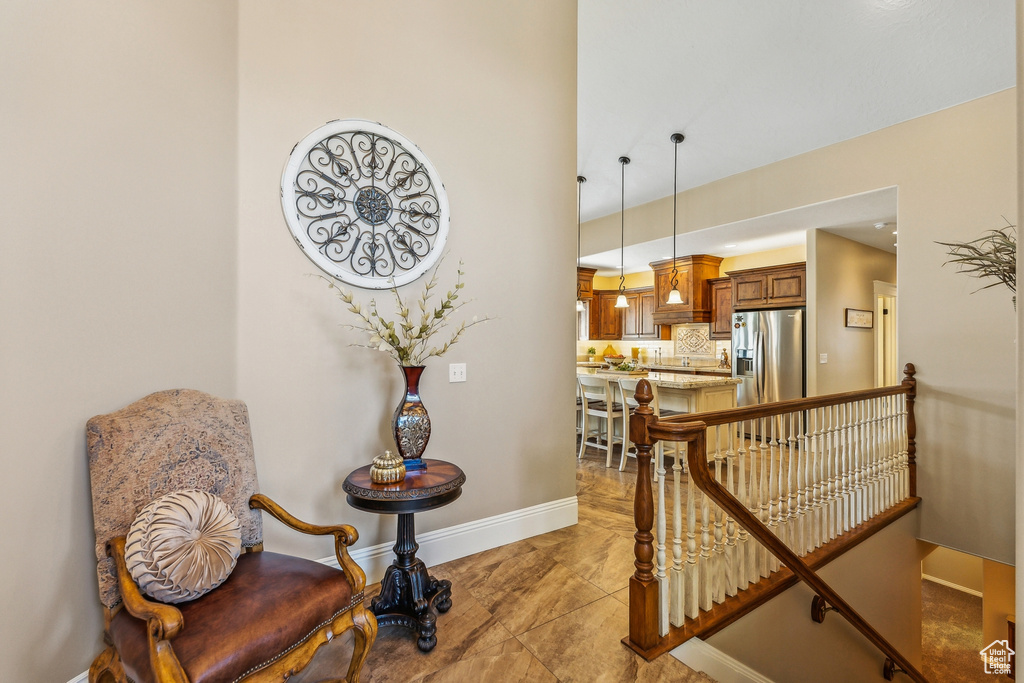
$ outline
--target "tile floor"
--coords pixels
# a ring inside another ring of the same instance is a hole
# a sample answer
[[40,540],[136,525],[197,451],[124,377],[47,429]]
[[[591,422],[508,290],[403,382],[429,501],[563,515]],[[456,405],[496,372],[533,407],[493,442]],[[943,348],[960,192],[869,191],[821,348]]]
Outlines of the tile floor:
[[[635,462],[627,473],[604,467],[604,454],[589,448],[577,470],[579,524],[430,568],[432,576],[452,580],[452,609],[438,618],[438,645],[427,655],[417,650],[413,633],[398,627],[382,628],[363,670],[363,682],[440,682],[643,681],[706,682],[712,680],[668,655],[648,663],[620,643],[628,630],[627,585],[633,570],[633,539],[632,504],[635,479]],[[343,671],[351,650],[351,638],[342,637],[325,647],[306,671],[291,680],[312,683]],[[370,597],[380,588],[374,585],[367,590]]]

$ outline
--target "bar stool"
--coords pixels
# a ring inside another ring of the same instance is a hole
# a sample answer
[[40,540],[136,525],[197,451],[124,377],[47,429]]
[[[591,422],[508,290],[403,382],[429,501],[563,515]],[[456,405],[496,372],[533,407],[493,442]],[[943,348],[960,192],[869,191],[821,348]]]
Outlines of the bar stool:
[[[622,403],[614,401],[612,386],[606,378],[589,375],[580,375],[578,379],[582,403],[582,433],[578,459],[582,458],[583,453],[588,444],[607,451],[606,467],[612,466],[612,453],[615,442],[621,443],[625,449],[625,436],[615,437],[614,420],[618,419],[623,425],[621,432],[624,436],[627,426]],[[599,421],[593,433],[595,437],[593,441],[588,440],[592,432],[589,425],[591,416],[604,420],[606,435],[605,444],[600,443],[601,431],[601,422]]]
[[576,403],[576,435],[578,436],[583,433],[582,413],[583,406],[580,385],[578,381],[575,386],[576,390],[575,405]]
[[[630,414],[639,405],[634,397],[640,378],[619,378],[618,383],[621,394]],[[659,418],[682,414],[684,411],[660,410],[658,386],[655,382],[650,382],[652,398],[650,405],[654,415]],[[620,460],[619,471],[625,470],[626,457],[637,457],[628,449],[629,439],[629,420],[628,416],[624,420],[625,426],[623,432],[624,444]],[[659,440],[656,446],[659,456],[663,457],[664,442]],[[678,443],[672,442],[675,458],[680,458]],[[685,470],[685,463],[682,464]]]

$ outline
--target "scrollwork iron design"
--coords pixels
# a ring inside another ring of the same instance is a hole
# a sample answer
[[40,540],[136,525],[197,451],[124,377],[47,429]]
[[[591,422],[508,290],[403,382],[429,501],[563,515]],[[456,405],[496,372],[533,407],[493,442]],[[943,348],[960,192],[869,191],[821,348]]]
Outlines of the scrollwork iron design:
[[447,197],[436,171],[415,145],[384,126],[362,121],[335,121],[311,134],[296,146],[282,181],[282,205],[294,237],[316,264],[330,274],[357,286],[381,288],[413,281],[436,261],[447,235],[448,212]]

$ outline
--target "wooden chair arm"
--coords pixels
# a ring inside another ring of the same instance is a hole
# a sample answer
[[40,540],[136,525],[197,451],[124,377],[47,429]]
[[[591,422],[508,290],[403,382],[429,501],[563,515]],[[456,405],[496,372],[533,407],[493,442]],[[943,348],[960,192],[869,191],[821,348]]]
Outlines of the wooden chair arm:
[[358,533],[355,528],[350,525],[344,524],[325,526],[315,525],[304,522],[294,517],[271,499],[264,495],[258,493],[251,496],[249,502],[250,508],[263,510],[287,526],[299,532],[311,535],[333,535],[335,539],[335,548],[336,556],[340,566],[349,578],[355,592],[362,591],[365,586],[365,573],[351,558],[346,548],[358,541]]
[[183,616],[180,611],[172,605],[153,601],[144,597],[127,568],[125,561],[125,536],[119,536],[106,543],[106,552],[115,562],[118,583],[125,609],[134,617],[147,621],[149,633],[158,640],[173,638],[179,633],[184,624]]

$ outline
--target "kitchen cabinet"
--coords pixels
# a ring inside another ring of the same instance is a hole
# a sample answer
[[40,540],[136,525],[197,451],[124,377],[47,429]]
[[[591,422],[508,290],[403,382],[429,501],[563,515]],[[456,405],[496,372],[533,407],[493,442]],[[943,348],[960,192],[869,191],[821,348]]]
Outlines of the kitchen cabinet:
[[577,269],[577,284],[578,298],[586,301],[592,299],[594,295],[593,284],[593,279],[596,272],[595,268],[583,268],[581,267]]
[[795,263],[738,271],[727,272],[732,284],[732,306],[734,311],[759,309],[786,308],[806,305],[806,263]]
[[[692,255],[649,263],[654,273],[654,285],[655,305],[653,317],[655,323],[665,325],[701,322],[710,323],[712,319],[712,304],[708,280],[718,277],[721,258],[708,255]],[[668,304],[668,296],[672,289],[673,262],[676,266],[678,281],[678,290],[683,301],[679,304]]]
[[636,290],[626,290],[626,296],[628,307],[625,311],[623,329],[623,339],[649,339],[653,340],[660,339],[662,334],[662,326],[655,324],[653,318],[656,302],[653,288],[647,288]]
[[728,277],[708,279],[712,310],[712,318],[710,324],[710,339],[731,339],[732,329],[732,314],[733,310],[732,295],[732,280]]
[[618,340],[622,338],[624,317],[622,312],[626,309],[615,309],[615,304],[618,293],[616,290],[594,290],[590,308],[590,340]]
[[653,288],[625,290],[628,307],[624,309],[617,309],[614,305],[618,295],[618,290],[595,290],[590,308],[591,318],[591,339],[602,340],[646,340],[669,339],[672,328],[655,324],[653,317],[655,308],[655,294]]

